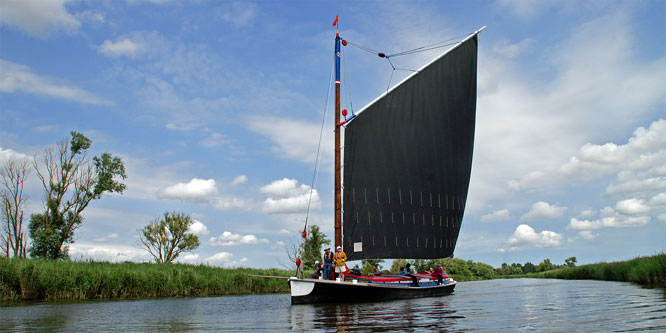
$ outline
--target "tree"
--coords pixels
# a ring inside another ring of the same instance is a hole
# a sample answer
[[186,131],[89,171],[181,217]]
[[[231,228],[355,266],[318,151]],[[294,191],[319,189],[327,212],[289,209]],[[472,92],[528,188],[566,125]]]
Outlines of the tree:
[[541,272],[551,270],[556,268],[550,261],[550,259],[544,259],[544,261],[538,264],[537,268],[537,272]]
[[122,193],[127,186],[120,181],[126,178],[125,168],[122,160],[107,153],[94,157],[91,162],[87,156],[87,152],[93,142],[81,133],[72,131],[69,144],[65,138],[55,146],[46,148],[43,154],[41,163],[37,157],[34,158],[33,165],[42,183],[46,198],[45,211],[40,214],[32,214],[30,218],[29,231],[33,243],[29,253],[34,257],[56,259],[68,257],[68,244],[73,243],[74,232],[82,223],[84,219],[82,213],[92,200],[100,199],[103,193]]
[[330,244],[330,241],[327,236],[319,231],[319,226],[315,225],[311,225],[309,228],[309,232],[305,240],[301,245],[302,251],[302,259],[304,267],[308,269],[315,269],[314,265],[315,261],[322,262],[322,246]]
[[529,261],[525,263],[523,267],[523,270],[525,274],[531,273],[535,273],[537,271],[537,267]]
[[140,230],[139,239],[140,245],[145,249],[153,256],[157,263],[172,263],[182,252],[189,252],[197,248],[200,244],[198,236],[188,233],[188,229],[194,222],[190,216],[183,213],[173,212],[165,212],[162,219],[155,219],[151,223]]
[[0,236],[0,246],[4,255],[8,257],[26,257],[27,239],[25,236],[23,227],[24,217],[24,213],[23,209],[26,203],[26,199],[23,195],[24,183],[29,173],[29,164],[27,160],[16,160],[10,159],[5,165],[0,168],[0,205],[2,220],[2,226]]
[[395,273],[400,272],[403,267],[405,267],[408,262],[404,259],[394,259],[392,263],[390,271]]
[[374,272],[374,268],[377,267],[377,269],[381,271],[381,265],[379,265],[385,261],[381,259],[365,259],[363,260],[362,261],[362,266],[361,270],[363,274],[369,275],[373,273]]
[[565,263],[567,267],[575,267],[577,262],[577,261],[576,257],[572,257],[565,259]]

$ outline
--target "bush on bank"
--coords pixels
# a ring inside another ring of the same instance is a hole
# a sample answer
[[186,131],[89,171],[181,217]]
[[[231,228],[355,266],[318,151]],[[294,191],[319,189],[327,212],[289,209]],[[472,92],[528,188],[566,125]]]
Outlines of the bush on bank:
[[648,257],[639,257],[628,261],[607,263],[605,262],[555,270],[538,273],[535,274],[536,277],[566,279],[588,279],[618,281],[632,282],[648,286],[666,288],[666,252]]
[[269,293],[282,293],[290,291],[284,279],[249,278],[247,274],[278,276],[293,276],[295,272],[275,269],[261,269],[241,268],[227,269],[202,265],[135,263],[113,263],[88,261],[82,262],[55,260],[0,258],[0,299],[13,301],[18,300],[83,300],[170,297],[212,296]]

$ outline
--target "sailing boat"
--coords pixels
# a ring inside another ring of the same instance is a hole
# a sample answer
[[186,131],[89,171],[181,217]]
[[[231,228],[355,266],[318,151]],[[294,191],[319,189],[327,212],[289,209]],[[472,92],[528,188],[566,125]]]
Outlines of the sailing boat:
[[[335,247],[343,246],[349,260],[370,259],[433,259],[451,257],[454,251],[465,209],[470,177],[473,152],[476,106],[478,35],[484,27],[471,34],[344,121],[340,120],[340,47],[347,44],[336,32],[335,47],[336,76],[335,131]],[[352,275],[347,273],[343,281],[289,278],[292,304],[331,302],[372,301],[447,295],[454,290],[456,282],[447,276],[440,284],[434,276],[426,273],[414,274],[419,283],[406,276],[370,276]],[[344,193],[342,193],[340,153],[340,131],[344,126]]]

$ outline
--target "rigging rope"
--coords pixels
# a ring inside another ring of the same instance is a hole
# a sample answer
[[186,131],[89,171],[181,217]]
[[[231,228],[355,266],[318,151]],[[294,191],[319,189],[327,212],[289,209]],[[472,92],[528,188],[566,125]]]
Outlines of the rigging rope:
[[[343,47],[342,47],[343,65],[345,77],[344,84],[345,82],[345,100],[347,100],[347,94],[349,100],[351,113],[354,114],[353,102],[352,99],[351,92],[349,74],[348,76],[346,61],[346,54]],[[345,118],[346,120],[346,115]]]
[[[394,72],[397,70],[409,71],[414,72],[419,72],[416,70],[411,69],[399,68],[395,67],[390,58],[418,53],[449,46],[457,44],[463,38],[469,35],[462,35],[456,37],[445,40],[440,42],[427,45],[413,49],[387,55],[385,53],[377,51],[368,47],[355,43],[347,41],[347,43],[360,49],[366,52],[371,53],[377,55],[381,58],[385,58],[388,62],[392,68],[392,70],[387,86],[387,91],[389,90]],[[346,74],[346,63],[345,65],[345,76]],[[353,111],[353,105],[352,107],[352,113]],[[344,50],[343,53],[344,56]]]
[[328,107],[328,102],[330,95],[332,78],[335,64],[335,59],[334,59],[329,76],[329,80],[326,99],[320,132],[319,141],[318,143],[315,164],[313,176],[308,202],[306,215],[304,228],[303,232],[304,236],[307,231],[307,227],[309,215],[314,188],[317,178],[319,163],[320,150],[323,134]]

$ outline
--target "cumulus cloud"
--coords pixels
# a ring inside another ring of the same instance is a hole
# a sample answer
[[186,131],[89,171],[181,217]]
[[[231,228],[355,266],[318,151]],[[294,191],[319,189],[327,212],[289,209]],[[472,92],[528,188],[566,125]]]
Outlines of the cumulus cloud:
[[246,182],[247,182],[248,178],[246,175],[240,175],[236,177],[235,177],[231,183],[233,185],[237,185],[242,184]]
[[187,232],[188,232],[197,236],[205,236],[209,234],[211,234],[210,233],[206,226],[201,222],[197,220],[194,220],[194,223],[189,227]]
[[125,56],[129,57],[134,58],[140,55],[144,50],[145,46],[137,42],[131,40],[127,38],[122,38],[115,41],[105,40],[100,46],[98,50],[101,54],[110,57],[116,57]]
[[233,254],[228,252],[218,252],[211,256],[206,258],[206,262],[221,263],[226,262],[230,260],[232,258]]
[[[656,206],[666,206],[666,192],[662,192],[654,196],[650,199],[650,204]],[[0,150],[1,152],[1,148]]]
[[616,205],[616,210],[622,214],[633,215],[647,213],[650,209],[650,207],[646,205],[642,200],[634,198],[618,201]]
[[225,231],[218,237],[211,237],[208,242],[212,246],[232,246],[243,245],[262,244],[266,244],[269,242],[268,239],[262,239],[258,238],[254,235],[249,234],[249,235],[232,234],[231,232]]
[[65,7],[67,0],[53,0],[49,1],[33,0],[13,0],[8,1],[0,1],[0,23],[14,27],[33,36],[45,37],[54,32],[60,30],[71,32],[77,31],[81,25],[78,19],[69,13]]
[[180,263],[193,264],[199,263],[199,254],[188,253],[178,257],[175,261]]
[[560,245],[564,235],[551,231],[544,230],[538,233],[531,227],[525,224],[521,224],[516,229],[513,235],[509,238],[508,243],[515,246],[526,245],[538,247],[551,247]]
[[206,258],[205,260],[208,264],[230,268],[237,267],[244,263],[248,262],[248,259],[244,257],[237,261],[232,261],[233,254],[228,252],[218,252],[213,255]]
[[484,215],[481,217],[481,221],[484,222],[499,222],[506,221],[510,219],[510,211],[507,209],[503,209],[501,210],[495,211],[489,214]]
[[[321,130],[321,123],[310,123],[300,120],[281,117],[258,116],[248,118],[248,128],[252,131],[260,134],[270,139],[275,145],[272,149],[276,156],[311,164],[315,162],[319,135]],[[320,152],[323,152],[320,163],[327,166],[333,162],[333,143],[329,133],[324,133],[325,137],[322,140],[322,146]],[[287,132],[283,128],[291,128]]]
[[297,180],[293,179],[284,178],[281,180],[277,180],[260,188],[261,192],[271,196],[263,202],[262,211],[265,213],[291,213],[305,211],[311,198],[311,209],[321,209],[321,203],[317,190],[310,191],[311,187],[304,184],[299,185]]
[[559,207],[555,205],[551,205],[543,201],[539,201],[533,205],[529,212],[524,215],[519,219],[522,221],[537,220],[557,218],[563,215],[567,208],[565,207]]
[[576,218],[571,218],[570,222],[567,226],[567,229],[574,230],[593,230],[611,227],[617,228],[628,227],[634,227],[644,225],[650,222],[651,217],[646,215],[638,216],[628,216],[623,214],[619,211],[617,211],[611,207],[605,207],[602,211],[599,219],[593,220],[580,220]]
[[105,245],[93,244],[82,242],[78,242],[70,245],[69,253],[71,258],[75,260],[86,260],[91,259],[97,261],[120,262],[128,261],[137,262],[146,262],[154,260],[145,250],[140,249],[129,246],[119,245]]
[[189,201],[206,201],[210,199],[210,197],[218,194],[215,179],[210,179],[206,180],[197,178],[193,178],[189,183],[180,183],[161,189],[156,193],[158,198],[167,199],[175,199]]
[[7,161],[12,160],[21,160],[26,159],[29,157],[28,156],[22,153],[17,152],[11,149],[2,149],[2,147],[0,147],[0,166],[4,165]]
[[11,93],[23,93],[47,96],[89,104],[104,105],[111,105],[112,103],[80,88],[57,82],[55,80],[33,73],[29,67],[0,59],[0,92]]
[[248,202],[244,200],[236,198],[217,198],[214,202],[214,206],[217,210],[224,211],[235,209],[249,209],[252,205]]

